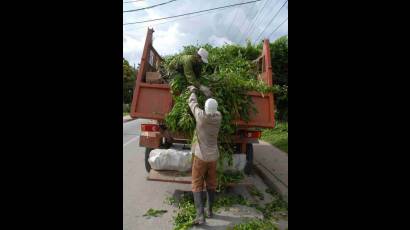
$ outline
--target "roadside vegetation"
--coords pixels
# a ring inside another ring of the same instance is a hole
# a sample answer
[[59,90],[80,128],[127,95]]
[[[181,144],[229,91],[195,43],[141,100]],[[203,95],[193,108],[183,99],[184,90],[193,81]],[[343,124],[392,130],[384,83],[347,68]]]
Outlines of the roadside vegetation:
[[287,153],[288,153],[288,123],[286,122],[277,122],[274,129],[265,129],[263,130],[261,139],[275,146],[281,150]]

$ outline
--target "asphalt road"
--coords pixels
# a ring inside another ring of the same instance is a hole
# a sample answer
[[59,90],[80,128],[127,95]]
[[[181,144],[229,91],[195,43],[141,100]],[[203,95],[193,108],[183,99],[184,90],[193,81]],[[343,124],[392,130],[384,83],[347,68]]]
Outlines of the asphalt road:
[[[123,230],[137,230],[141,229],[160,230],[173,230],[173,225],[172,218],[175,208],[165,203],[166,198],[172,196],[179,191],[190,191],[192,187],[188,184],[182,184],[162,182],[150,181],[146,180],[147,173],[145,169],[144,156],[146,149],[139,147],[140,124],[149,121],[147,120],[137,119],[123,124]],[[207,225],[194,228],[195,229],[226,229],[226,227],[242,221],[241,215],[236,215],[234,211],[230,213],[222,214],[219,218],[207,220]],[[148,218],[143,216],[149,208],[166,210],[169,211],[161,217]],[[252,182],[260,191],[264,191],[267,187],[257,175],[251,175]],[[250,199],[253,199],[244,187],[239,186],[234,188],[234,192],[240,194]],[[287,225],[287,220],[285,225],[279,229],[286,229]],[[270,200],[265,198],[264,203]],[[265,193],[265,197],[270,196]]]
[[[173,195],[176,190],[190,190],[190,185],[172,183],[149,181],[146,180],[147,173],[145,169],[144,158],[145,149],[139,146],[140,124],[145,121],[138,119],[123,124],[123,230],[151,229],[154,230],[158,229],[165,230],[172,230],[172,217],[174,208],[164,203],[165,199]],[[162,217],[152,218],[142,217],[149,208],[158,209],[162,209],[169,210]]]

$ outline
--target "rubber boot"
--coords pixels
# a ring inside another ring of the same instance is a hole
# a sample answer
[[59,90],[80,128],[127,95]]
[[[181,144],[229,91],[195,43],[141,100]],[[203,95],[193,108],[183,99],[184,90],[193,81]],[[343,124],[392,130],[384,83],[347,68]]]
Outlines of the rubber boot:
[[215,191],[213,190],[207,190],[207,202],[206,213],[207,217],[211,218],[213,217],[213,213],[212,209],[215,196]]
[[202,191],[202,204],[205,210],[206,213],[206,203],[207,195],[207,191]]
[[194,225],[200,225],[204,223],[205,222],[204,209],[202,194],[202,190],[201,192],[193,192],[194,202],[196,210],[196,217],[194,221],[193,222]]

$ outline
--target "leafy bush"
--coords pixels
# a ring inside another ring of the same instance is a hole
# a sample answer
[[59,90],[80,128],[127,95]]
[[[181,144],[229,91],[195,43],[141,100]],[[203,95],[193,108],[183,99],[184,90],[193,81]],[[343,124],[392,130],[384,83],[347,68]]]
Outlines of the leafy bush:
[[265,129],[263,130],[261,139],[266,141],[270,143],[285,152],[288,152],[288,126],[287,122],[277,122],[274,129]]
[[288,121],[288,93],[287,88],[288,90],[288,36],[283,36],[270,44],[271,57],[271,61],[274,75],[273,77],[274,83],[280,86],[280,90],[275,94],[275,98],[277,114],[277,119],[283,121]]
[[134,89],[136,76],[137,72],[134,68],[129,65],[128,61],[123,58],[123,103],[127,104],[131,103]]

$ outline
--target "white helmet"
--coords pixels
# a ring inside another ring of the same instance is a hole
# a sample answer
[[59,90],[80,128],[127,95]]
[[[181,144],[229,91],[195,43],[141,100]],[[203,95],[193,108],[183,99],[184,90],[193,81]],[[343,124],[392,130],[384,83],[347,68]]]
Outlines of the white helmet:
[[205,105],[205,113],[209,115],[212,115],[216,113],[217,111],[218,104],[216,100],[212,98],[210,98],[206,100]]
[[208,63],[208,50],[207,52],[204,48],[200,48],[197,53],[199,54],[197,55],[200,55],[203,62]]

